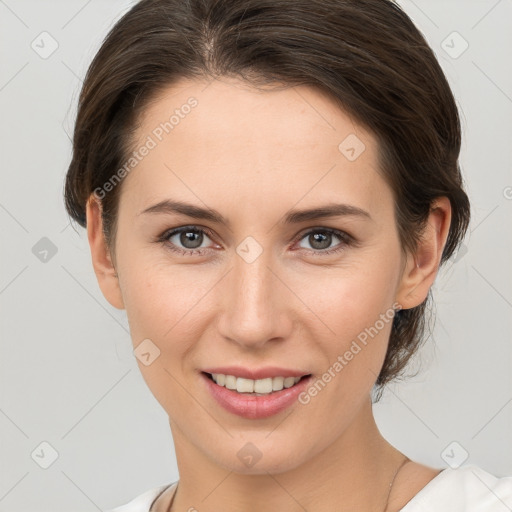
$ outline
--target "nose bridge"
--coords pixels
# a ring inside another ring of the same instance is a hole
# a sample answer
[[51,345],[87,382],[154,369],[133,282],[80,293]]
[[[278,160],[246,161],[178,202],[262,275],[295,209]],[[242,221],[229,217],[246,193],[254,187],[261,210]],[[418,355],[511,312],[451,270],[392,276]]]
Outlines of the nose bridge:
[[271,339],[285,336],[286,323],[284,302],[280,299],[281,289],[271,269],[273,266],[271,250],[266,250],[254,239],[249,237],[236,248],[233,261],[233,268],[228,282],[225,289],[226,297],[225,319],[222,323],[222,335],[244,346],[261,346]]

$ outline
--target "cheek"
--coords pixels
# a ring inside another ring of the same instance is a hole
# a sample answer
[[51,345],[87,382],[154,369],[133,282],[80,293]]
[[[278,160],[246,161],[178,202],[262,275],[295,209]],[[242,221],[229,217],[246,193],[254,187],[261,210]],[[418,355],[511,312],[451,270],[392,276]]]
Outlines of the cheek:
[[200,327],[194,320],[193,315],[200,311],[201,299],[208,290],[207,282],[203,287],[199,281],[189,281],[190,272],[181,273],[177,267],[157,265],[138,266],[138,271],[125,274],[123,293],[132,341],[135,353],[150,350],[152,360],[148,366],[137,356],[137,362],[141,373],[148,387],[161,406],[167,411],[182,410],[191,399],[183,388],[186,378],[183,372],[183,364],[187,360],[187,353],[194,348],[194,341],[200,338]]
[[[212,300],[218,286],[219,274],[210,268],[193,265],[187,266],[172,265],[165,261],[153,261],[134,266],[138,270],[125,273],[123,284],[123,294],[134,350],[144,340],[149,339],[158,347],[159,353],[156,366],[175,375],[182,375],[195,369],[184,366],[190,359],[190,355],[196,350],[215,311],[215,305]],[[156,392],[155,387],[161,385],[151,368],[138,364],[146,380],[152,379],[150,388]],[[167,374],[159,377],[168,388],[171,383]]]
[[294,289],[301,290],[299,294],[304,301],[323,322],[324,327],[328,328],[332,335],[342,343],[357,336],[360,332],[374,324],[380,317],[380,313],[386,313],[395,301],[395,292],[398,276],[398,263],[393,263],[393,258],[382,258],[377,251],[375,255],[362,255],[357,262],[344,268],[334,269],[330,272],[318,273],[305,284],[301,276],[297,276],[294,285]]
[[316,315],[322,322],[314,321],[319,327],[313,335],[324,354],[324,371],[329,373],[324,379],[338,382],[331,388],[336,390],[336,400],[341,400],[347,403],[357,398],[365,390],[369,390],[377,377],[384,360],[395,311],[392,307],[395,301],[394,291],[397,283],[399,268],[399,260],[395,258],[393,247],[389,249],[388,258],[380,257],[385,251],[375,251],[374,257],[361,257],[360,263],[321,279],[311,280],[308,287],[307,301]]

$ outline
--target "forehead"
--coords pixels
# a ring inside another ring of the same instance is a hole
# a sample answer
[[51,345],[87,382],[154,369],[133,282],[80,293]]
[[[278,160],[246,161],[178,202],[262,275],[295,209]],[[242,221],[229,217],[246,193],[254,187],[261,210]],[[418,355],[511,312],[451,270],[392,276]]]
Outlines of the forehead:
[[[334,141],[354,132],[369,143],[373,143],[373,137],[337,105],[333,99],[317,88],[302,86],[269,85],[260,90],[245,82],[232,78],[223,77],[208,82],[196,80],[183,79],[158,93],[147,106],[141,119],[141,129],[137,135],[143,136],[171,118],[175,112],[172,131],[175,136],[186,129],[194,132],[195,137],[204,144],[210,144],[216,147],[219,140],[230,138],[234,144],[257,146],[262,140],[267,144],[259,147],[259,153],[278,147],[297,149],[304,146],[332,145]],[[192,96],[198,105],[190,109],[186,106]],[[234,131],[238,136],[233,139]],[[270,138],[274,144],[268,144]]]
[[128,191],[136,191],[140,208],[149,200],[163,199],[166,192],[191,199],[204,198],[215,202],[217,210],[224,201],[227,205],[234,192],[242,204],[257,204],[263,197],[277,205],[293,205],[299,200],[305,208],[320,195],[324,201],[347,201],[378,214],[379,204],[392,196],[378,170],[378,147],[375,137],[344,112],[329,96],[315,88],[304,86],[259,90],[240,80],[223,78],[211,82],[183,79],[162,91],[146,106],[137,129],[134,150],[146,145],[151,147],[126,179]]

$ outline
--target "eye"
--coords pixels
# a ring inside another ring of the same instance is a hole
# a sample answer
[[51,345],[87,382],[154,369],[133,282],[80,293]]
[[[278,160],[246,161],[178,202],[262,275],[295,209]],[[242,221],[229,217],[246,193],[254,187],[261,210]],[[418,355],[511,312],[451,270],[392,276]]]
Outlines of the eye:
[[[185,226],[165,231],[157,240],[173,252],[186,256],[193,255],[202,255],[208,252],[212,247],[204,244],[214,236],[209,229],[196,226]],[[339,252],[351,245],[355,245],[356,241],[352,236],[342,231],[330,228],[316,228],[302,234],[298,239],[300,242],[304,240],[311,246],[309,248],[299,244],[299,247],[306,249],[307,252],[314,255],[327,255]],[[333,246],[331,245],[337,239],[341,242]],[[219,247],[217,244],[215,248]]]
[[[329,228],[315,228],[302,235],[300,241],[305,240],[310,246],[310,248],[300,245],[300,247],[308,249],[308,252],[317,255],[333,254],[338,252],[350,245],[354,244],[354,239],[345,232]],[[331,245],[336,238],[342,242],[332,247]]]
[[185,226],[182,227],[166,231],[159,237],[158,241],[163,243],[172,251],[185,255],[191,255],[193,254],[200,255],[207,251],[209,247],[203,245],[213,234],[205,228],[199,228],[195,226]]

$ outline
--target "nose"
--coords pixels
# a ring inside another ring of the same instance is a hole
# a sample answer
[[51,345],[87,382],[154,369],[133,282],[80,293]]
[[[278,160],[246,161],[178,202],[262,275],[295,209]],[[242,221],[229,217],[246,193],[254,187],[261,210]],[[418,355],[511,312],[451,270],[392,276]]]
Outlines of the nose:
[[276,265],[272,264],[270,251],[264,251],[253,261],[245,259],[238,254],[234,254],[232,269],[223,281],[221,296],[222,311],[218,326],[222,337],[246,349],[262,349],[268,342],[286,339],[291,333],[293,322],[290,308],[292,303],[290,296],[292,294],[279,277]]

